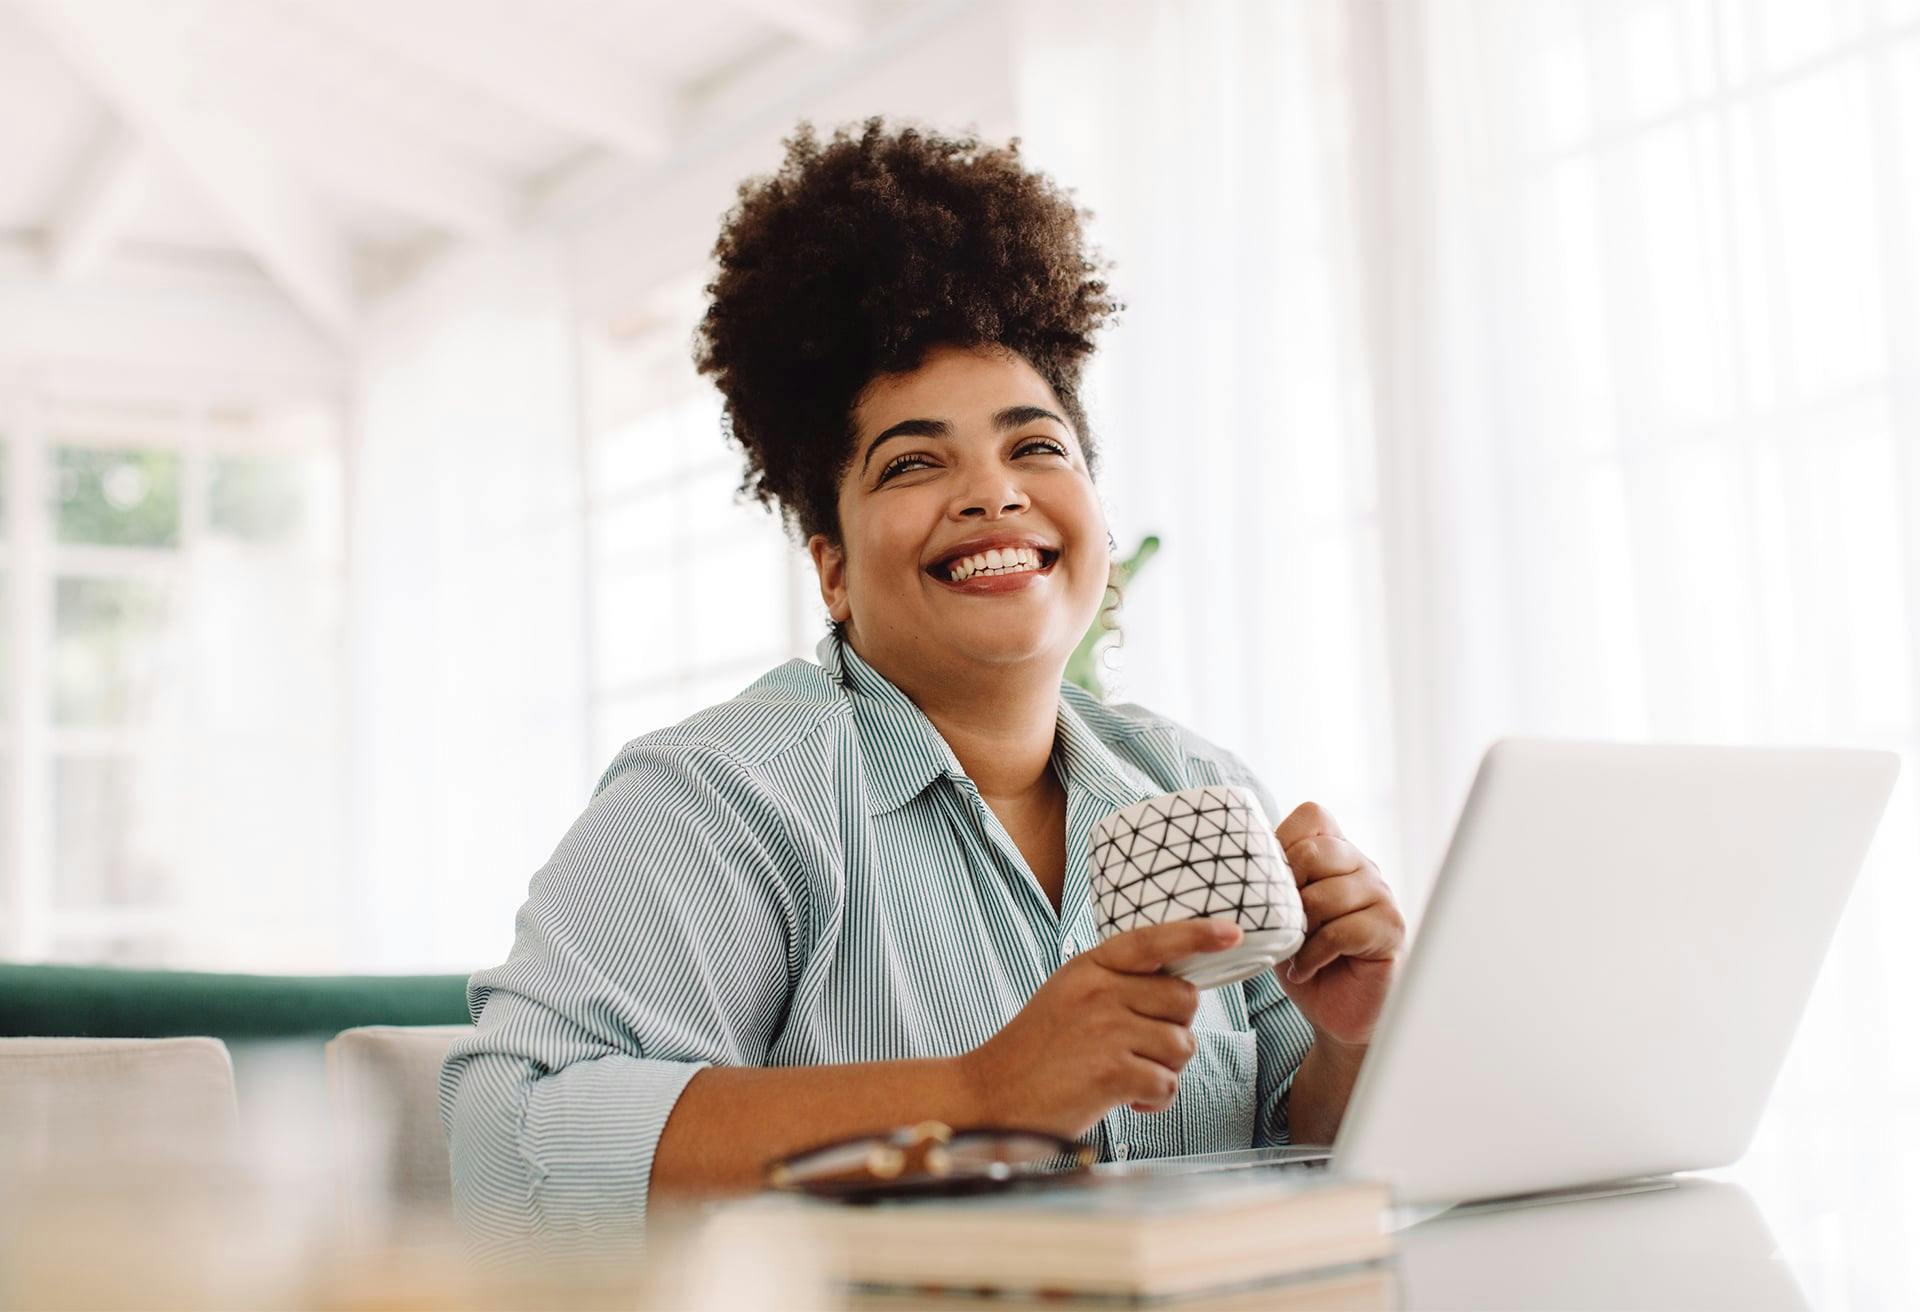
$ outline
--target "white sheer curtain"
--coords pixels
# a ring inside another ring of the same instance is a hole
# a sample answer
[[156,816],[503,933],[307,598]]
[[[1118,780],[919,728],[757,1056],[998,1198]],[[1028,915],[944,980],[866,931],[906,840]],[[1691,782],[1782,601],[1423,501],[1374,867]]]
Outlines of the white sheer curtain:
[[1396,878],[1405,883],[1386,652],[1377,490],[1355,255],[1340,6],[1331,4],[1047,4],[1021,6],[1020,126],[1025,154],[1093,210],[1092,239],[1119,263],[1111,279],[1127,308],[1091,366],[1085,400],[1106,461],[1101,483],[1123,552],[1149,532],[1165,545],[1127,591],[1118,696],[1173,716],[1249,759],[1285,806],[1316,799]]
[[1034,156],[1095,209],[1130,319],[1106,346],[1090,404],[1113,464],[1106,486],[1122,536],[1153,528],[1169,543],[1128,599],[1127,696],[1172,712],[1247,754],[1284,799],[1320,799],[1418,904],[1484,744],[1503,733],[1700,742],[1861,744],[1898,749],[1908,761],[1745,1171],[1769,1182],[1776,1232],[1825,1271],[1846,1271],[1849,1243],[1895,1251],[1920,1220],[1889,1188],[1883,1235],[1838,1234],[1811,1173],[1824,1158],[1920,1163],[1920,1048],[1920,970],[1904,941],[1920,918],[1916,613],[1920,568],[1920,10],[1917,0],[1424,0],[1420,3],[1225,0],[1217,4],[1043,4],[1027,20],[1022,128]]
[[[1393,594],[1467,598],[1455,613],[1429,608],[1428,649],[1408,655],[1438,673],[1417,721],[1430,728],[1423,767],[1443,777],[1465,766],[1477,741],[1502,730],[1673,741],[1854,744],[1899,750],[1907,763],[1743,1174],[1759,1185],[1783,1244],[1813,1270],[1849,1272],[1851,1251],[1903,1252],[1920,1219],[1890,1179],[1920,1159],[1920,971],[1904,940],[1920,913],[1914,605],[1920,572],[1920,5],[1753,3],[1749,0],[1431,0],[1359,12],[1384,54],[1378,191],[1391,235],[1413,252],[1380,265],[1402,276],[1375,339],[1388,377],[1414,386],[1383,409],[1383,451],[1422,451],[1433,506],[1444,488],[1474,489],[1473,514],[1437,512]],[[1851,1187],[1874,1199],[1881,1233],[1847,1235],[1831,1225],[1836,1159],[1859,1164]],[[1836,1283],[1818,1301],[1877,1303],[1888,1291]]]

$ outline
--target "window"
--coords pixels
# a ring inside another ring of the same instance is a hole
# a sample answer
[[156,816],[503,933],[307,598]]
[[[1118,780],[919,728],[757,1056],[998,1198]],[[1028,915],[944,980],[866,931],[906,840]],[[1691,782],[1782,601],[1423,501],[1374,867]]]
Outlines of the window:
[[723,436],[720,396],[692,366],[692,337],[701,311],[700,280],[690,277],[668,286],[628,321],[588,327],[582,349],[585,397],[591,648],[590,718],[597,764],[604,766],[626,741],[737,694],[768,669],[793,656],[809,657],[827,622],[802,554],[788,542],[775,515],[735,493],[744,467],[740,454]]
[[0,578],[6,624],[0,667],[5,690],[0,765],[8,821],[0,864],[6,907],[0,949],[13,958],[239,969],[327,964],[334,946],[331,898],[344,863],[339,757],[342,570],[339,414],[329,403],[99,402],[16,387],[0,393],[8,419],[0,448],[5,513]]
[[[1434,96],[1421,108],[1448,225],[1449,285],[1463,290],[1444,345],[1451,357],[1485,344],[1477,378],[1463,370],[1431,421],[1438,449],[1472,450],[1507,497],[1482,530],[1506,603],[1484,651],[1514,671],[1511,722],[1532,733],[1662,740],[1876,746],[1900,751],[1906,762],[1749,1154],[1733,1177],[1761,1187],[1786,1252],[1852,1278],[1847,1236],[1836,1231],[1821,1162],[1874,1159],[1920,1089],[1920,1051],[1889,1036],[1907,1031],[1920,977],[1900,930],[1920,913],[1912,872],[1920,858],[1916,531],[1920,461],[1920,242],[1920,7],[1911,2],[1810,4],[1732,0],[1447,0],[1429,20],[1460,39],[1432,52]],[[1824,1301],[1888,1302],[1867,1276],[1826,1287]],[[1912,1207],[1884,1209],[1887,1234],[1914,1230]],[[1453,416],[1486,416],[1478,441]]]
[[1463,158],[1489,190],[1487,240],[1512,255],[1494,307],[1514,369],[1507,454],[1521,483],[1539,489],[1515,519],[1532,555],[1582,571],[1519,570],[1531,665],[1557,674],[1526,691],[1530,711],[1549,721],[1586,724],[1581,692],[1611,672],[1618,728],[1631,734],[1815,740],[1836,735],[1911,749],[1916,745],[1900,501],[1914,435],[1899,413],[1912,376],[1895,349],[1912,314],[1912,285],[1886,275],[1912,265],[1912,227],[1902,221],[1902,150],[1912,150],[1920,28],[1878,20],[1871,5],[1770,5],[1639,0],[1620,4],[1508,4],[1475,8],[1477,73],[1489,95],[1482,149]]

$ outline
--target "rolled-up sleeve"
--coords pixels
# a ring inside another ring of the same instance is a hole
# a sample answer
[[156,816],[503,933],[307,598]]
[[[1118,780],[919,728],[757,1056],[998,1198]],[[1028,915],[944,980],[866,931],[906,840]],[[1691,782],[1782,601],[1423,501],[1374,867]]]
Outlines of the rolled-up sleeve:
[[596,1243],[640,1233],[656,1147],[681,1091],[705,1065],[763,1065],[797,983],[806,921],[805,884],[780,802],[747,768],[709,747],[631,744],[604,776],[591,803],[532,882],[508,961],[471,977],[468,1004],[477,1028],[452,1046],[440,1075],[441,1111],[449,1142],[455,1213],[468,1233],[482,1242]]

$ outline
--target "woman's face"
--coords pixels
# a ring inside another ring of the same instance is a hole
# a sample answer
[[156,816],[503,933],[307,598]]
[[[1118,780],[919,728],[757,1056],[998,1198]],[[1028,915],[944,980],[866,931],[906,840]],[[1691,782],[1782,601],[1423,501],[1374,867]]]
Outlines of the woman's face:
[[[1107,527],[1080,443],[1051,388],[1026,361],[1010,351],[936,348],[914,372],[879,377],[864,390],[854,409],[855,447],[838,495],[842,548],[817,534],[808,542],[830,616],[850,623],[850,637],[863,657],[891,676],[964,678],[984,667],[1037,666],[1056,679],[1101,604],[1108,576]],[[1000,563],[978,556],[999,541]]]

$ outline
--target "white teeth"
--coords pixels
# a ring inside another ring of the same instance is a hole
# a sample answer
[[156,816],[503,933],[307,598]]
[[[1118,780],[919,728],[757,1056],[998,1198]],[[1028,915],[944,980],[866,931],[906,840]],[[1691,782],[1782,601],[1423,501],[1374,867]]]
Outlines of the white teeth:
[[993,549],[962,559],[949,567],[948,576],[951,581],[958,582],[979,573],[1006,574],[1040,569],[1042,565],[1040,553],[1032,548]]

